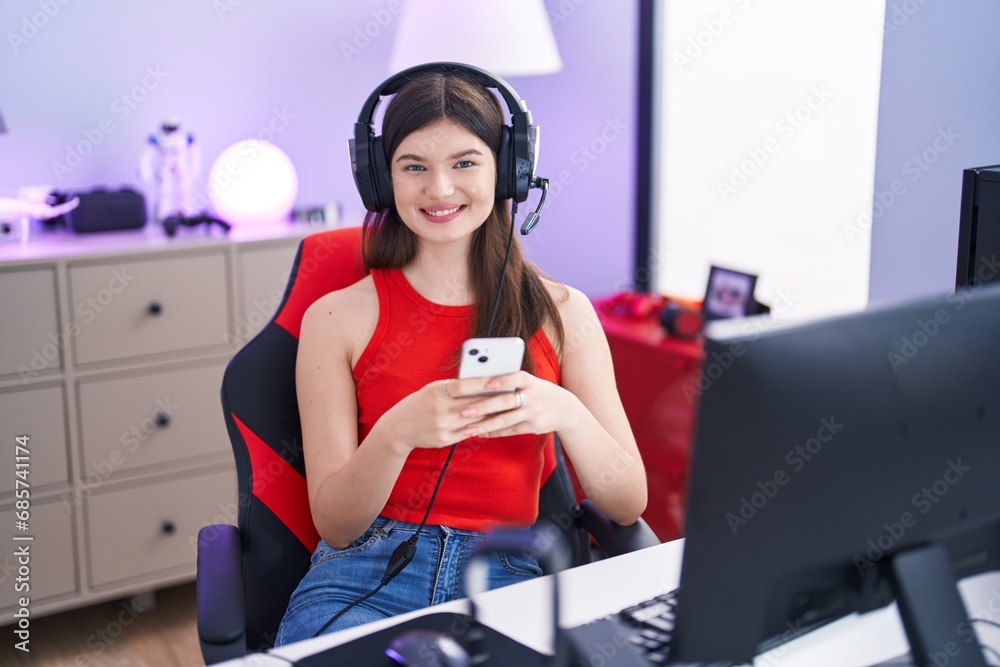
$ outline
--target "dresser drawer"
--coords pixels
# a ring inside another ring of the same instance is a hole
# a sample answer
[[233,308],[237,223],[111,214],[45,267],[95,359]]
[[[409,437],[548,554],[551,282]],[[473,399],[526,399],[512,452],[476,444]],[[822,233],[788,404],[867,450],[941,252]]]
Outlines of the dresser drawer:
[[[16,436],[29,435],[30,464],[28,481],[32,490],[69,480],[63,393],[62,387],[49,387],[0,393],[0,441],[12,449]],[[5,474],[0,479],[0,498],[12,494],[15,485],[13,474]],[[6,465],[9,460],[13,471],[13,458],[7,458],[3,469],[8,470]],[[7,452],[3,457],[12,457],[14,452]]]
[[0,312],[3,318],[3,328],[0,340],[0,376],[16,373],[25,378],[35,376],[39,371],[62,368],[62,347],[68,339],[68,332],[59,331],[55,295],[55,278],[53,268],[0,272]]
[[[0,511],[0,538],[5,546],[0,555],[0,610],[14,606],[20,597],[28,597],[33,605],[52,597],[74,592],[77,588],[74,560],[74,548],[72,516],[67,506],[62,503],[52,503],[42,504],[32,501],[30,509],[29,530],[24,532],[15,530],[15,511],[13,507]],[[17,580],[19,564],[16,552],[21,545],[29,545],[29,591],[16,591]],[[13,535],[31,535],[34,539],[30,541],[13,541]]]
[[223,348],[228,330],[228,288],[225,256],[221,253],[152,260],[128,260],[92,265],[70,265],[69,274],[72,312],[79,330],[74,340],[78,364],[217,345]]
[[82,439],[84,476],[98,474],[104,479],[123,471],[209,454],[231,451],[220,403],[220,390],[225,364],[217,364],[207,367],[176,370],[120,379],[80,382],[78,388]]
[[224,472],[132,489],[93,495],[87,502],[87,521],[91,569],[91,584],[97,586],[189,565],[194,572],[197,533],[205,525],[216,523],[221,516],[229,516],[233,513],[224,511],[235,503],[237,496],[235,473]]
[[234,344],[230,346],[234,351],[247,342],[271,319],[282,299],[293,264],[298,244],[297,242],[284,247],[244,250],[238,254],[238,265],[242,281],[243,291],[240,311],[236,322]]

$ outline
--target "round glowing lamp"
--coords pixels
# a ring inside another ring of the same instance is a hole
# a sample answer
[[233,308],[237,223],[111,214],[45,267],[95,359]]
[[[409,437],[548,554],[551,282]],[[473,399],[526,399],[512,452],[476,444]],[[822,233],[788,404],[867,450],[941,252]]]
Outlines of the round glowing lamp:
[[218,216],[234,225],[245,226],[260,226],[288,220],[296,199],[298,187],[297,173],[291,160],[280,148],[268,142],[257,140],[244,140],[231,145],[220,154],[211,167],[207,191],[214,210]]

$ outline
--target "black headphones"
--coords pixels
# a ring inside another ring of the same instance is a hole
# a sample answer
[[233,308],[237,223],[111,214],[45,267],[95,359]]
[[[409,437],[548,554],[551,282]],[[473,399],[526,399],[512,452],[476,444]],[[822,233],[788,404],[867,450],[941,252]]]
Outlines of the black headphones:
[[389,78],[370,94],[361,110],[354,128],[354,137],[349,140],[353,177],[367,211],[377,212],[394,206],[391,175],[381,136],[375,134],[373,123],[376,108],[382,97],[395,93],[415,76],[428,72],[464,72],[484,87],[496,89],[504,99],[511,115],[511,125],[502,125],[500,146],[497,155],[497,177],[496,198],[511,199],[518,203],[526,200],[530,188],[542,186],[534,174],[538,155],[539,127],[532,125],[530,112],[514,90],[503,80],[480,68],[458,63],[440,62],[416,66],[405,70]]

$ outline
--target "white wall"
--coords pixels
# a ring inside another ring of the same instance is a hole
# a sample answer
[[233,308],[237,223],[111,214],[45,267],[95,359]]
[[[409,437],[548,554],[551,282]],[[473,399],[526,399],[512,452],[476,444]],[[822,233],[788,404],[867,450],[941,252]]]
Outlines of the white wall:
[[887,4],[875,177],[875,201],[871,231],[870,303],[878,303],[954,290],[962,169],[1000,163],[1000,3],[991,0],[891,0]]
[[675,0],[659,5],[661,34],[656,187],[656,288],[665,295],[700,298],[704,293],[711,264],[758,275],[756,298],[772,306],[775,316],[800,318],[863,308],[868,301],[869,234],[848,238],[842,227],[858,211],[870,208],[874,175],[881,49],[882,4],[868,0],[847,0],[827,5],[790,0]]

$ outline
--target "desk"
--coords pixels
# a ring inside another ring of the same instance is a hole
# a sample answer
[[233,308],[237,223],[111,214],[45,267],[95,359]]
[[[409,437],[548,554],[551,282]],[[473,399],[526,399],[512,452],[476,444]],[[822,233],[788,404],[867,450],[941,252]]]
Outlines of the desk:
[[[683,539],[572,569],[561,574],[562,626],[571,627],[585,623],[678,586],[683,549]],[[861,616],[852,615],[761,655],[754,661],[757,667],[844,667],[872,665],[905,653],[909,649],[896,609],[894,605]],[[488,592],[477,597],[481,621],[538,651],[548,651],[551,644],[548,576]],[[434,612],[466,612],[465,601],[455,601],[283,647],[273,652],[286,660],[258,656],[221,663],[229,667],[287,667],[286,659],[293,661],[411,618]],[[960,588],[970,615],[1000,621],[1000,573],[990,573],[962,581]],[[1000,650],[1000,629],[977,624],[981,641]]]

